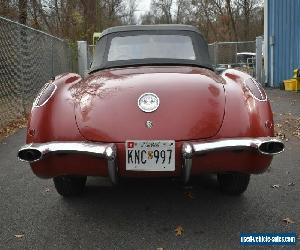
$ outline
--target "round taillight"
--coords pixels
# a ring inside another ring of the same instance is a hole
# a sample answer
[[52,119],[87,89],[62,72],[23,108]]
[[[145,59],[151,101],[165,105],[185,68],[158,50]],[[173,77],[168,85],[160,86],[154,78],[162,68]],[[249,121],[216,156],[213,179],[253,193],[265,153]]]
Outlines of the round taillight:
[[265,101],[267,100],[267,96],[263,88],[260,83],[258,83],[255,79],[249,78],[247,79],[246,79],[244,83],[245,87],[249,90],[250,94],[255,98],[261,101]]
[[33,106],[34,107],[38,107],[42,106],[47,103],[50,98],[51,98],[55,91],[57,87],[55,84],[51,83],[46,83],[44,87],[43,87],[34,101]]

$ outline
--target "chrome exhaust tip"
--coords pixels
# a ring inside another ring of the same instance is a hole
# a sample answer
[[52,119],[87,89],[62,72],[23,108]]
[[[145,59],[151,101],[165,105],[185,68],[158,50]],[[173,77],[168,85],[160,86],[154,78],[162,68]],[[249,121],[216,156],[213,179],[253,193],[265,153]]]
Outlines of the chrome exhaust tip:
[[37,161],[41,159],[42,157],[42,152],[37,149],[33,148],[27,148],[23,149],[20,149],[18,153],[18,158],[21,160],[29,163]]
[[282,141],[274,139],[275,140],[266,141],[261,143],[258,147],[259,152],[263,154],[274,155],[278,154],[284,151],[284,143]]
[[117,148],[115,144],[111,143],[95,143],[83,141],[51,141],[53,142],[39,143],[35,143],[27,144],[21,147],[17,154],[18,158],[22,161],[29,163],[36,162],[43,159],[50,154],[83,154],[101,158],[106,159],[108,163],[108,174],[112,183],[117,185],[118,179],[118,167],[116,162],[117,152]]

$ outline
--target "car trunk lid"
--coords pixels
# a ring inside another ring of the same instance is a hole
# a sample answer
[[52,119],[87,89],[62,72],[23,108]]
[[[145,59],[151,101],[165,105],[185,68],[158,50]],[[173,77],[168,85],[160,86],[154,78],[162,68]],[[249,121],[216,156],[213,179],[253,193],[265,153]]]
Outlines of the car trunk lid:
[[[106,142],[123,142],[130,139],[135,140],[174,140],[178,141],[185,140],[204,139],[212,137],[219,131],[223,121],[225,102],[225,95],[221,77],[209,70],[193,67],[140,67],[101,71],[90,76],[74,87],[75,113],[77,125],[82,135],[88,140]],[[138,106],[138,98],[145,93],[153,93],[159,97],[160,105],[154,112],[147,113],[142,111]],[[147,126],[150,120],[152,127]]]

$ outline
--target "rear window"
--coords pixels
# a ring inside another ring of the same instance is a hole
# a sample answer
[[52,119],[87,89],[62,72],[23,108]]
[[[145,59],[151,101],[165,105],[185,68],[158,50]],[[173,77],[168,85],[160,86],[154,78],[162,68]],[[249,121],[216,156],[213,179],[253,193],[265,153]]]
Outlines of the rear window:
[[131,36],[115,37],[111,40],[110,47],[108,53],[108,61],[132,60],[147,59],[157,58],[158,59],[175,59],[192,60],[196,60],[195,53],[191,37],[182,35],[155,35],[141,35]]

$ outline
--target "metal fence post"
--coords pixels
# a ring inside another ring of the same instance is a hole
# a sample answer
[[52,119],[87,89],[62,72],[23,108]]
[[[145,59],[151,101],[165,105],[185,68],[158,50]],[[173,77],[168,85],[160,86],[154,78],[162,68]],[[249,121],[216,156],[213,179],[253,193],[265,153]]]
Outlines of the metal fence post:
[[261,84],[262,80],[262,44],[263,39],[261,36],[256,38],[256,78]]
[[88,59],[87,52],[88,54],[87,47],[87,41],[77,41],[78,49],[78,69],[79,73],[81,76],[85,76],[87,74],[88,68]]
[[238,42],[236,42],[235,45],[235,64],[239,63],[238,62],[237,56],[238,50]]
[[51,39],[51,78],[54,78],[55,77],[54,68],[54,53],[53,46],[54,48],[53,43],[54,42],[52,38]]
[[214,48],[214,53],[215,65],[219,64],[218,63],[218,43],[217,42],[213,45],[215,45],[214,47],[215,49]]

